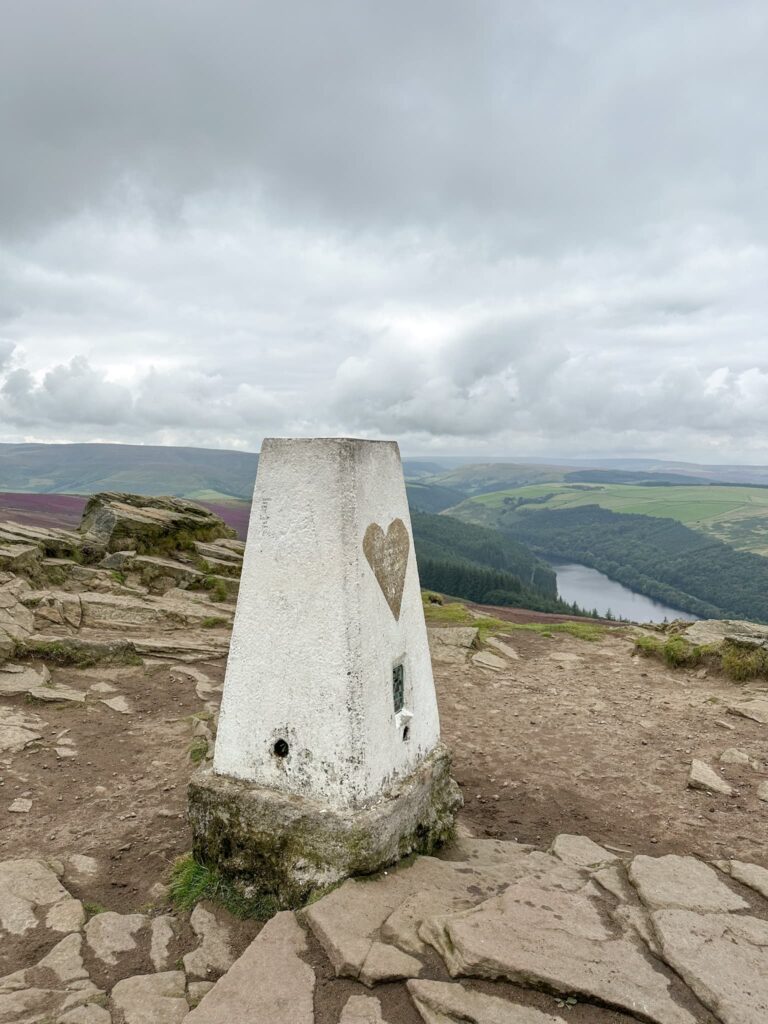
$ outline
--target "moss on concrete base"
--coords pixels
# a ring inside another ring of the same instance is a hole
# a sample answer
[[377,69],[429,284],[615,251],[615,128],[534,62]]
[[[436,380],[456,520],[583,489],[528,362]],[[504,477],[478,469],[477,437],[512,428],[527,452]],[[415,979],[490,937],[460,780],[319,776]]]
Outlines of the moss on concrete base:
[[272,896],[281,908],[294,908],[304,904],[317,893],[352,875],[371,874],[412,853],[430,853],[452,836],[455,816],[463,801],[450,772],[451,757],[441,743],[414,773],[370,807],[338,811],[309,799],[267,790],[227,776],[215,775],[209,766],[194,774],[189,787],[189,817],[193,832],[193,850],[196,860],[223,873],[245,892]]

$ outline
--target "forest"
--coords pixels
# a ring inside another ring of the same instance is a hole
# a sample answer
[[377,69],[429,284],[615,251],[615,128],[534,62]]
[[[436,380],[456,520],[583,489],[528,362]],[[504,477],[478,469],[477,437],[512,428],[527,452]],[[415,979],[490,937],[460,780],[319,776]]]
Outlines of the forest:
[[507,519],[503,532],[542,555],[581,563],[596,569],[639,593],[702,617],[747,619],[758,622],[768,622],[768,559],[752,553],[739,551],[703,533],[692,530],[673,519],[613,512],[594,504],[564,509],[517,512],[514,519]]
[[471,525],[450,517],[427,514],[413,510],[411,516],[415,548],[422,587],[481,603],[523,607],[535,610],[573,614],[584,614],[577,606],[561,601],[557,596],[556,577],[552,568],[536,557],[523,545],[493,529]]

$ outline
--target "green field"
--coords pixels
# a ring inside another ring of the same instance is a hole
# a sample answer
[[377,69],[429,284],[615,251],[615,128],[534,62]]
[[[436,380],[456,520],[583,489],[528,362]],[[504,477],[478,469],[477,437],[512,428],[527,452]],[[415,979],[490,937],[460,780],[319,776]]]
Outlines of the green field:
[[539,509],[561,509],[596,504],[613,512],[636,514],[675,519],[689,527],[708,533],[738,549],[768,556],[768,488],[735,486],[651,486],[612,484],[600,485],[552,483],[518,487],[475,496],[450,510],[452,515],[489,526],[502,524],[507,515],[521,512],[533,514]]

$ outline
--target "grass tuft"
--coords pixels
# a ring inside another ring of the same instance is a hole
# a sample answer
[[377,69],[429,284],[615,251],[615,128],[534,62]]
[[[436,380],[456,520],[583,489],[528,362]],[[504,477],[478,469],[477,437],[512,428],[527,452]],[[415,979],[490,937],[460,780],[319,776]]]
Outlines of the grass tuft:
[[557,633],[566,634],[578,639],[594,642],[605,636],[606,630],[604,626],[587,622],[568,621],[559,623],[505,623],[505,628],[511,631],[518,630],[531,631],[546,637],[551,637]]
[[634,644],[636,652],[647,657],[655,657],[673,668],[693,668],[705,665],[735,681],[741,682],[756,678],[768,678],[768,652],[763,648],[749,646],[726,640],[722,644],[694,645],[681,636],[674,635],[665,639],[648,636],[639,637]]
[[170,900],[178,911],[191,911],[200,900],[207,900],[218,904],[240,919],[253,918],[260,920],[267,920],[280,910],[277,899],[273,895],[260,893],[247,895],[241,892],[219,872],[197,862],[191,854],[177,860],[172,870],[169,891]]
[[758,678],[768,678],[768,652],[763,648],[750,647],[726,641],[722,646],[720,654],[721,666],[724,673],[734,680],[740,682]]
[[107,912],[107,908],[97,902],[91,902],[85,901],[83,904],[83,908],[86,914],[88,920],[97,915]]
[[474,617],[463,603],[457,602],[439,604],[432,601],[433,595],[429,592],[423,592],[423,602],[425,619],[428,624],[459,625],[477,627],[479,640],[483,641],[490,635],[523,630],[537,633],[548,638],[557,633],[564,633],[583,640],[596,641],[602,638],[606,632],[605,627],[592,622],[569,621],[557,623],[515,623],[488,616]]
[[193,739],[188,750],[190,760],[196,765],[200,764],[206,757],[208,753],[208,742],[204,737],[198,736]]
[[211,616],[213,617],[207,617],[202,620],[201,626],[206,629],[215,628],[222,626],[226,626],[228,623],[228,619],[222,617]]

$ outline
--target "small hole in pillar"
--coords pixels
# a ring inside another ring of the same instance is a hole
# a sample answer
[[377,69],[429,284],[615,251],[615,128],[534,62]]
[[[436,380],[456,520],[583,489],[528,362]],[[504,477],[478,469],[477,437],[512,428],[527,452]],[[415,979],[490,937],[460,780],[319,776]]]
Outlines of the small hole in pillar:
[[289,744],[282,738],[276,741],[273,748],[274,755],[280,758],[285,758],[289,752]]
[[410,727],[407,725],[403,728],[402,739],[405,743],[409,740],[410,734]]

